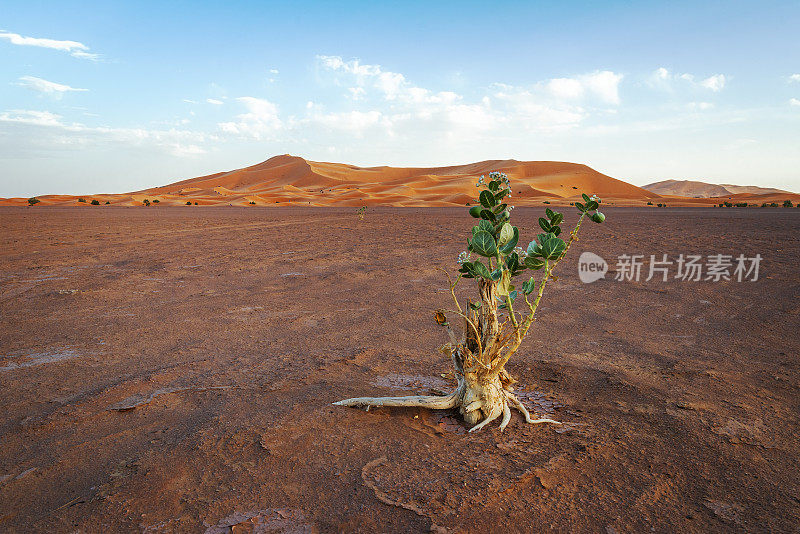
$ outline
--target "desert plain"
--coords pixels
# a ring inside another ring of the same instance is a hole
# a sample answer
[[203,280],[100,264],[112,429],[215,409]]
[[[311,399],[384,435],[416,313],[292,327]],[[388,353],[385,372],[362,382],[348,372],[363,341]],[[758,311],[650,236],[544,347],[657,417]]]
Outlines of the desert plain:
[[[800,209],[606,208],[606,223],[586,226],[547,292],[531,334],[507,368],[518,378],[517,391],[528,407],[565,425],[526,425],[517,412],[504,433],[494,424],[472,435],[453,412],[382,408],[368,411],[330,405],[352,395],[442,394],[454,385],[449,359],[437,350],[447,339],[431,313],[450,300],[443,268],[453,272],[472,223],[464,208],[371,208],[361,221],[352,207],[0,207],[0,532],[17,532],[796,532],[800,527],[800,316]],[[616,281],[614,261],[619,254],[762,254],[758,281]],[[587,285],[578,280],[577,257],[587,250],[610,261],[606,278]],[[525,243],[536,234],[541,208],[518,207],[512,215]],[[565,228],[575,222],[574,208],[565,207]],[[473,290],[467,282],[456,289],[462,300]]]

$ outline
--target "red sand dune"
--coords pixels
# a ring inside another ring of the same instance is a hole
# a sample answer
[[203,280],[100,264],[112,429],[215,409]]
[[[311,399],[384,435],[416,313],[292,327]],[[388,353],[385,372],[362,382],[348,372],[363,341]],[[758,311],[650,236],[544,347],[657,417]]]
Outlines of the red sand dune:
[[[565,162],[524,162],[513,160],[491,160],[463,165],[430,168],[362,167],[339,163],[315,162],[291,155],[280,155],[250,167],[184,180],[167,185],[131,193],[75,196],[61,195],[47,195],[38,197],[42,205],[83,205],[77,198],[85,198],[87,206],[92,199],[117,205],[141,205],[145,199],[164,205],[226,205],[373,206],[461,206],[474,202],[476,177],[494,171],[506,172],[512,181],[513,193],[511,201],[514,205],[537,205],[547,201],[555,205],[564,205],[579,199],[581,193],[597,194],[609,205],[644,205],[649,202],[673,205],[708,205],[722,202],[723,198],[695,198],[659,194],[600,173],[585,165]],[[761,203],[787,200],[800,201],[800,194],[780,193],[764,195],[741,193],[725,196],[739,202]],[[27,198],[0,199],[0,205],[25,205]]]

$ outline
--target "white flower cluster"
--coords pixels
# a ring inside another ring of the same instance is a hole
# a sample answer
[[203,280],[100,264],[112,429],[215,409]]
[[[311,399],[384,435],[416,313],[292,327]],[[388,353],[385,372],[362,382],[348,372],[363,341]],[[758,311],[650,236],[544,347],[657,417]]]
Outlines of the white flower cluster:
[[470,252],[466,251],[462,251],[459,255],[457,261],[458,264],[462,264],[467,262],[470,260],[471,254]]
[[522,262],[527,255],[527,251],[521,247],[519,246],[518,246],[514,248],[514,253],[515,251]]

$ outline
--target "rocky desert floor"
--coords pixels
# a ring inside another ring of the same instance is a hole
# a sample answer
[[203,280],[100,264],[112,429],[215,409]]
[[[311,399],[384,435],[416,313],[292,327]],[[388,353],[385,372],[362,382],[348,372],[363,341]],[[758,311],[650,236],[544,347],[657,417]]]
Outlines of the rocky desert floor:
[[[360,222],[354,208],[88,207],[0,208],[0,531],[5,532],[587,532],[798,532],[800,523],[800,209],[609,208],[605,225],[587,224],[548,291],[529,339],[507,368],[519,379],[518,390],[531,409],[564,422],[563,427],[526,425],[517,412],[504,433],[495,425],[471,435],[453,413],[406,409],[355,410],[330,404],[351,396],[445,393],[454,384],[448,358],[437,350],[447,339],[431,313],[451,300],[441,266],[452,271],[473,222],[464,209],[372,208]],[[664,255],[682,254],[763,255],[758,281],[615,281],[615,260],[620,254]],[[577,259],[582,251],[596,252],[611,263],[607,278],[588,285],[578,280]],[[518,208],[513,215],[525,243],[538,232],[539,208]],[[462,299],[471,294],[467,280],[457,290]],[[565,229],[577,218],[567,209]]]

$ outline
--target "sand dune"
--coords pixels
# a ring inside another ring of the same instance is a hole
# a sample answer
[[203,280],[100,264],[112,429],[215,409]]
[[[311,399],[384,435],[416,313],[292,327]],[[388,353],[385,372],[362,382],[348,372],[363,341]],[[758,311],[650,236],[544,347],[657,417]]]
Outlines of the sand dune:
[[[645,205],[649,202],[677,205],[715,204],[722,201],[716,196],[736,197],[738,202],[770,202],[774,199],[800,201],[800,195],[773,190],[740,187],[735,192],[720,186],[698,182],[679,182],[672,180],[649,185],[642,188],[603,174],[585,165],[565,162],[501,160],[489,160],[462,165],[422,168],[388,167],[360,167],[348,164],[310,161],[289,154],[276,156],[250,167],[183,180],[167,185],[129,193],[82,196],[88,205],[92,199],[118,205],[141,205],[145,199],[159,201],[158,205],[230,205],[379,206],[462,206],[475,201],[475,182],[479,176],[494,171],[503,171],[511,178],[513,190],[511,203],[518,206],[539,205],[546,201],[555,205],[565,205],[580,199],[580,193],[597,194],[609,205]],[[60,195],[39,196],[42,205],[82,205],[76,196]],[[26,205],[27,198],[0,199],[0,205]]]
[[651,191],[660,195],[696,198],[703,198],[728,197],[739,194],[756,195],[780,195],[783,199],[787,195],[795,195],[785,190],[755,186],[741,186],[729,184],[712,184],[698,181],[682,180],[666,180],[643,186],[643,189]]

